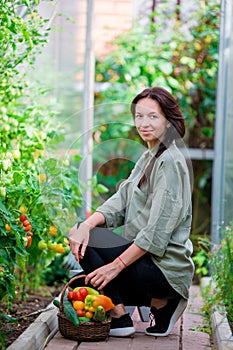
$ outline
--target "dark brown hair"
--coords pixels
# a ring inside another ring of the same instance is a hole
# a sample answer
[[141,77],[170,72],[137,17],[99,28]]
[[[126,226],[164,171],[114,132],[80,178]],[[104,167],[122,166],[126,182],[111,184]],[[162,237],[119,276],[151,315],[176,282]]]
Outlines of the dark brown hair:
[[169,147],[173,140],[182,138],[185,134],[185,125],[184,118],[181,112],[177,102],[173,96],[169,92],[163,88],[159,87],[154,87],[150,88],[146,88],[133,99],[130,109],[133,116],[135,119],[135,112],[138,101],[145,98],[149,98],[158,102],[167,120],[171,123],[171,127],[168,129],[164,139],[159,145],[158,150],[156,154],[152,159],[149,165],[146,169],[144,175],[140,181],[140,185],[147,179],[154,165],[156,159]]

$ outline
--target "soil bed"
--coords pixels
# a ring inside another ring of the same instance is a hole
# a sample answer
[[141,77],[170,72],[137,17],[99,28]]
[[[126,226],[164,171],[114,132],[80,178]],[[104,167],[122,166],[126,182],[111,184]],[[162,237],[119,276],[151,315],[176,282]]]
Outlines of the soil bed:
[[38,290],[33,293],[29,292],[26,293],[27,296],[25,301],[16,301],[12,302],[11,307],[9,311],[7,311],[6,304],[2,303],[0,306],[0,313],[3,313],[18,319],[18,323],[15,324],[4,319],[3,318],[2,323],[0,326],[0,331],[3,335],[5,339],[6,343],[6,347],[10,346],[30,325],[38,317],[40,313],[30,316],[26,316],[31,313],[47,307],[50,302],[52,302],[55,297],[58,296],[62,288],[57,286],[55,287],[44,287]]

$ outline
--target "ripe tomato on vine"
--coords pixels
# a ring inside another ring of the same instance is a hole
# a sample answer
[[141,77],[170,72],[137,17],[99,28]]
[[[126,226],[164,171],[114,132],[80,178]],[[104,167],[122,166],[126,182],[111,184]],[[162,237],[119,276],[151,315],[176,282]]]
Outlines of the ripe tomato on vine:
[[21,216],[20,214],[20,221],[23,222],[27,220],[27,217],[26,216],[22,214]]

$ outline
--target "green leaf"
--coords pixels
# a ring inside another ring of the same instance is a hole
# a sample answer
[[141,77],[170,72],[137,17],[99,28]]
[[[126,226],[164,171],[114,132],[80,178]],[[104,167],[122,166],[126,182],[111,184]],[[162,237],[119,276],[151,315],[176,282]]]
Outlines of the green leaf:
[[158,67],[160,70],[162,72],[167,75],[170,75],[173,71],[173,65],[169,62],[161,61],[160,63],[159,61]]
[[97,186],[97,177],[98,176],[94,175],[91,180],[92,186],[95,187]]
[[201,179],[200,177],[199,184],[199,188],[204,188],[206,186],[207,180],[205,176],[204,175]]
[[[5,259],[5,263],[6,263],[8,259],[8,255],[7,255],[5,247],[3,243],[1,241],[0,243],[1,247],[3,244],[3,249],[0,249],[0,260],[2,263]],[[2,238],[4,237],[0,236],[1,240],[2,240]]]
[[5,248],[11,246],[11,242],[9,240],[7,236],[0,236],[1,240],[0,242],[0,246],[1,248]]
[[19,172],[14,172],[13,176],[14,182],[17,186],[18,185],[21,183],[23,177],[22,176]]
[[66,189],[70,189],[70,188],[72,185],[72,179],[69,178],[65,176],[63,176],[63,181]]
[[140,69],[138,65],[134,65],[134,66],[127,67],[130,69],[128,69],[128,73],[129,73],[131,77],[135,77],[139,75],[140,75]]
[[6,208],[2,202],[1,197],[0,199],[0,210],[4,216],[5,218],[9,218],[10,214],[10,213]]
[[17,28],[15,22],[11,21],[11,23],[9,27],[8,27],[10,31],[14,33],[15,34],[19,33],[17,32]]
[[57,164],[57,160],[55,158],[51,158],[45,161],[45,167],[49,170],[51,171],[52,170],[56,167]]
[[100,193],[105,193],[109,192],[108,188],[106,187],[102,184],[98,184],[97,187],[97,191]]
[[6,314],[0,313],[0,318],[4,318],[5,319],[9,322],[11,322],[17,324],[18,323],[17,319],[10,316]]
[[[25,254],[25,252],[17,247],[14,247],[13,249],[15,253],[19,256],[24,256]],[[23,245],[22,246],[23,248]]]
[[214,132],[213,128],[205,127],[202,128],[202,133],[206,136],[210,138],[211,137],[212,137]]
[[162,76],[158,76],[160,77],[157,77],[153,83],[153,85],[156,85],[162,87],[166,89],[168,86],[168,85],[164,77]]
[[82,159],[82,157],[80,155],[76,154],[77,155],[73,155],[75,156],[73,157],[76,162],[80,162]]
[[57,175],[61,174],[61,170],[58,168],[51,168],[50,170],[50,174],[53,175]]
[[179,89],[180,89],[180,83],[176,79],[172,77],[168,77],[167,80],[169,84],[172,88]]
[[180,63],[188,66],[189,68],[194,69],[195,69],[196,63],[195,59],[192,58],[187,56],[183,56],[182,58],[181,56]]
[[22,3],[26,5],[25,6],[29,7],[30,9],[30,1],[28,0],[22,0]]

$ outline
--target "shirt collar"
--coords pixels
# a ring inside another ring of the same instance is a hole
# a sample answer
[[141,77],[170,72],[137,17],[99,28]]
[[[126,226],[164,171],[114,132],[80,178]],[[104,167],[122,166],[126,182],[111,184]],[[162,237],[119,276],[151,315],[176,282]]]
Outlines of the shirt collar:
[[148,154],[151,159],[154,155],[155,157],[156,152],[157,153],[159,146],[159,144],[155,146],[151,149],[148,149]]

